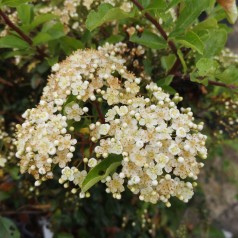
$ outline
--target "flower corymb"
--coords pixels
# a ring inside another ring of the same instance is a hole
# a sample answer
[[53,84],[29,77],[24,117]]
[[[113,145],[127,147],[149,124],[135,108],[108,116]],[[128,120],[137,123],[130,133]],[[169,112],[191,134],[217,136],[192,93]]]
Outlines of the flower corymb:
[[[37,181],[36,185],[54,176],[54,169],[60,169],[62,175],[59,181],[62,185],[71,182],[74,193],[81,188],[84,180],[89,172],[98,166],[111,155],[120,156],[122,161],[119,166],[102,180],[107,185],[106,192],[111,193],[115,198],[120,199],[126,185],[134,194],[138,194],[140,199],[149,202],[154,203],[161,201],[170,206],[169,198],[175,196],[186,203],[192,197],[196,179],[203,164],[199,159],[205,159],[207,155],[205,144],[206,136],[200,133],[203,128],[203,123],[195,124],[193,114],[190,108],[178,108],[176,104],[182,100],[177,93],[172,97],[154,83],[136,76],[128,71],[124,60],[120,55],[121,44],[113,46],[102,47],[97,50],[79,50],[60,63],[53,66],[54,73],[50,76],[38,106],[24,113],[25,122],[17,127],[17,155],[20,159],[21,173],[27,172],[33,175]],[[79,191],[81,197],[85,196],[84,191]]]

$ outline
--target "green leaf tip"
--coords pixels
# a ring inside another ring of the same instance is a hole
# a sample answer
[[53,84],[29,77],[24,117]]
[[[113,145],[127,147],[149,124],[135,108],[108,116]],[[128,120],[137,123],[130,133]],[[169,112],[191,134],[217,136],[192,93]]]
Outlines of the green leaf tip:
[[105,178],[112,173],[117,169],[117,167],[121,165],[122,157],[121,155],[110,154],[108,158],[104,159],[99,163],[92,169],[90,171],[87,175],[82,184],[82,192],[85,192],[93,186],[100,181]]

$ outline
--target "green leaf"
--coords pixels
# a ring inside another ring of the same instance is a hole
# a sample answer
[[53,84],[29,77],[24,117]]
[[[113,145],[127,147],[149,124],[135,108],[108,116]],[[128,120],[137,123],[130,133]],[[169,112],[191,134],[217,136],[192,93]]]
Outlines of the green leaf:
[[183,56],[183,54],[179,48],[177,51],[177,53],[181,62],[183,68],[183,72],[186,73],[187,71],[187,66]]
[[45,32],[41,32],[39,33],[34,37],[33,42],[34,45],[42,44],[50,41],[54,39],[51,35]]
[[63,24],[60,22],[52,21],[50,22],[49,22],[43,25],[43,27],[41,31],[47,33],[52,36],[53,39],[57,39],[65,35],[64,28]]
[[64,28],[62,24],[60,23],[50,22],[43,26],[41,33],[40,31],[34,38],[33,41],[34,46],[35,45],[42,44],[53,40],[58,39],[65,35]]
[[177,42],[188,48],[191,48],[201,54],[203,54],[204,46],[204,45],[200,38],[195,32],[191,31],[188,31],[184,36],[180,36],[175,38],[176,42]]
[[131,17],[135,14],[133,13],[127,13],[120,9],[121,8],[116,8],[109,4],[102,4],[98,7],[98,11],[91,10],[89,14],[88,15],[86,22],[86,28],[91,31],[105,23],[108,22],[115,20],[119,20]]
[[162,10],[166,10],[167,6],[166,2],[163,0],[152,0],[149,5],[144,9],[147,10],[157,10],[161,11]]
[[172,95],[175,95],[173,94],[177,93],[175,89],[170,86],[166,85],[161,86],[161,88],[166,92]]
[[111,173],[116,170],[117,167],[121,165],[122,157],[123,156],[111,154],[108,158],[104,159],[92,169],[90,171],[87,175],[82,184],[82,191],[85,192],[97,183],[108,176]]
[[35,54],[35,52],[33,48],[23,48],[25,49],[11,51],[7,51],[1,54],[1,55],[3,58],[4,59],[12,58],[12,57],[21,55],[22,56],[26,56],[24,55],[30,56]]
[[184,8],[183,9],[180,14],[176,23],[175,31],[179,30],[180,31],[185,29],[191,25],[207,7],[207,0],[185,0]]
[[151,59],[147,58],[143,60],[144,69],[146,74],[150,75],[153,69],[153,68],[152,64]]
[[8,172],[14,180],[19,180],[20,178],[19,171],[20,171],[19,167],[15,167],[11,166],[8,170]]
[[125,37],[121,35],[111,35],[110,37],[106,39],[104,43],[109,42],[107,43],[114,44],[120,42],[122,42],[123,41]]
[[222,72],[218,74],[216,74],[216,78],[225,83],[230,84],[238,85],[238,68],[236,66],[232,65],[226,69]]
[[216,72],[218,68],[219,64],[215,60],[208,58],[201,58],[196,64],[196,66],[198,70],[198,75],[201,76],[214,76],[214,75]]
[[31,0],[1,0],[0,3],[0,7],[3,6],[13,7],[17,7],[24,3],[31,2]]
[[209,30],[207,34],[201,37],[202,40],[205,46],[204,53],[204,57],[212,57],[219,54],[224,47],[226,43],[227,39],[227,32],[223,29],[211,29],[213,30]]
[[203,31],[209,29],[214,29],[218,28],[218,24],[216,19],[214,18],[209,18],[201,22],[195,26],[193,27],[193,31],[196,32]]
[[52,14],[43,14],[36,16],[33,20],[30,25],[23,26],[22,28],[27,31],[30,31],[35,28],[46,22],[48,22],[54,19],[58,19],[56,18],[58,17]]
[[30,24],[33,18],[34,14],[33,10],[33,6],[28,4],[23,4],[19,6],[18,5],[17,10],[18,16],[22,23],[22,24],[26,25],[24,24]]
[[20,234],[16,226],[10,219],[2,217],[0,217],[0,230],[1,238],[20,238]]
[[194,82],[205,85],[206,87],[208,84],[208,77],[202,77],[200,76],[196,73],[191,73],[190,75],[190,79],[193,83]]
[[57,57],[49,58],[47,61],[49,65],[49,66],[53,66],[55,64],[59,61],[58,56]]
[[24,49],[29,47],[29,44],[20,38],[14,35],[8,35],[2,38],[0,38],[0,48],[13,48]]
[[146,46],[152,49],[163,49],[167,47],[167,44],[165,40],[157,35],[149,31],[145,30],[142,35],[141,37],[137,36],[138,35],[133,35],[130,37],[130,41],[132,42]]
[[173,80],[174,76],[173,75],[169,75],[163,79],[159,79],[157,82],[157,85],[161,87],[165,86],[169,86]]
[[71,54],[73,50],[74,51],[78,49],[82,49],[84,46],[82,42],[72,37],[66,36],[64,38],[63,36],[60,40],[61,47],[67,55]]
[[161,62],[162,66],[166,71],[167,72],[171,69],[174,64],[176,60],[176,56],[174,54],[170,54],[166,56],[162,56],[161,58]]
[[172,0],[169,4],[167,8],[167,10],[168,10],[173,7],[177,5],[179,5],[177,4],[181,2],[181,0]]

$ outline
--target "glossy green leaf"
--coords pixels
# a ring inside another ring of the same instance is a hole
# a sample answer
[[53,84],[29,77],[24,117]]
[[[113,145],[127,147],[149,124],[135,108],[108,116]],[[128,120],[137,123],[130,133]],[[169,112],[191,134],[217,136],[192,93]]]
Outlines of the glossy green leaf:
[[207,7],[207,0],[185,0],[185,2],[184,7],[179,16],[178,21],[177,19],[175,30],[180,30],[185,29],[191,25],[199,16]]
[[17,7],[24,3],[31,2],[31,0],[1,0],[0,3],[0,7],[3,6],[13,7]]
[[65,35],[64,27],[62,23],[61,22],[57,22],[51,21],[52,22],[45,23],[42,28],[41,32],[45,32],[51,35],[53,39],[57,39]]
[[224,47],[226,43],[227,39],[227,32],[223,29],[211,29],[213,30],[209,30],[207,34],[201,37],[203,42],[204,42],[205,47],[204,50],[204,57],[211,57],[219,54]]
[[159,79],[157,83],[157,85],[161,87],[164,86],[169,86],[173,80],[174,76],[172,75],[168,75],[168,76],[162,79]]
[[108,176],[109,175],[116,170],[117,167],[121,165],[122,157],[123,156],[111,154],[108,158],[104,159],[92,169],[90,171],[87,175],[82,184],[82,191],[85,192],[97,183]]
[[87,29],[91,31],[105,23],[108,22],[115,20],[119,20],[131,17],[135,14],[133,13],[127,13],[120,9],[121,8],[116,8],[109,4],[101,4],[98,8],[97,13],[95,10],[91,10],[87,17],[86,24]]
[[62,24],[61,23],[57,23],[51,22],[47,24],[42,28],[42,31],[37,34],[33,40],[33,44],[36,45],[45,43],[50,41],[53,40],[61,38],[63,36],[65,36],[64,28]]
[[0,232],[1,238],[20,238],[20,234],[16,226],[10,219],[2,217],[0,217]]
[[147,10],[160,10],[158,11],[165,10],[167,7],[167,5],[165,1],[163,0],[152,0],[149,5],[144,9]]
[[34,29],[42,24],[46,22],[48,22],[54,19],[58,19],[56,18],[58,17],[52,14],[43,14],[36,16],[31,23],[31,24],[21,27],[27,31],[30,31]]
[[169,4],[167,8],[167,10],[177,5],[182,1],[180,0],[172,0]]
[[216,78],[220,81],[225,82],[223,83],[229,84],[238,85],[238,68],[236,66],[232,65],[226,69],[222,72],[216,75]]
[[173,94],[177,93],[175,89],[168,85],[164,85],[160,87],[166,92],[172,95],[175,95]]
[[114,43],[122,42],[125,37],[121,35],[111,35],[110,37],[105,40],[105,44],[107,42],[111,44],[116,44]]
[[215,60],[208,58],[201,58],[196,64],[196,66],[198,70],[198,75],[201,76],[214,76],[218,68],[219,64]]
[[51,35],[45,32],[41,32],[39,33],[34,37],[33,41],[34,45],[42,44],[52,40],[54,39]]
[[4,37],[0,38],[0,48],[11,48],[24,49],[29,47],[29,44],[20,38],[14,35],[7,35]]
[[167,43],[164,39],[153,33],[149,31],[145,30],[141,36],[142,37],[136,36],[138,35],[133,35],[130,37],[130,41],[135,43],[143,45],[152,49],[163,49],[167,47]]
[[174,54],[170,54],[166,56],[162,56],[161,58],[161,62],[162,66],[166,71],[167,72],[171,69],[174,64],[176,60],[176,56]]
[[188,31],[184,36],[180,36],[175,38],[176,42],[181,44],[183,46],[187,48],[190,48],[196,51],[201,54],[203,54],[204,46],[204,45],[200,38],[195,32],[191,31]]
[[30,24],[33,18],[34,14],[33,10],[33,6],[28,4],[23,4],[19,6],[18,5],[17,10],[18,16],[21,21],[21,22],[23,25],[28,24]]
[[218,24],[216,19],[214,18],[209,18],[207,19],[203,21],[202,21],[195,26],[193,27],[193,31],[196,32],[203,31],[209,29],[214,29],[218,28]]
[[20,171],[19,167],[15,167],[11,166],[8,170],[8,173],[11,175],[12,179],[17,180],[21,179],[20,178],[20,174],[19,176],[20,172],[18,171]]
[[186,73],[187,71],[187,66],[185,61],[184,58],[183,54],[179,48],[177,52],[178,55],[183,68],[183,72]]
[[84,45],[83,44],[81,41],[74,38],[72,37],[66,36],[61,38],[60,43],[61,47],[68,56],[73,51],[74,51],[78,49],[82,49]]

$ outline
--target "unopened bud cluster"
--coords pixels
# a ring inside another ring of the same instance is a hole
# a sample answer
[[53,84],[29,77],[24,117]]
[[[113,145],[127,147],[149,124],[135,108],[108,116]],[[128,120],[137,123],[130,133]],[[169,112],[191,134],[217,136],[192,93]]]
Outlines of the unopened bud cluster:
[[[72,193],[77,193],[89,171],[110,155],[122,156],[122,163],[114,173],[102,180],[107,185],[106,192],[111,193],[115,198],[120,199],[126,185],[134,194],[138,194],[140,199],[149,202],[154,203],[161,201],[170,206],[169,199],[174,196],[185,202],[192,197],[196,179],[203,164],[197,158],[205,159],[207,155],[205,144],[206,136],[200,133],[203,128],[203,123],[195,124],[193,114],[190,108],[177,109],[177,103],[183,99],[176,93],[172,98],[154,83],[147,83],[146,87],[141,86],[142,79],[129,72],[125,66],[125,61],[122,57],[118,57],[120,51],[117,45],[113,47],[102,47],[97,50],[79,50],[62,62],[51,67],[54,72],[49,78],[48,84],[44,89],[42,98],[38,106],[25,112],[22,116],[26,119],[23,124],[17,126],[17,155],[20,159],[20,167],[22,173],[28,172],[34,176],[37,181],[35,185],[39,185],[43,181],[53,177],[53,168],[56,164],[61,170],[62,177],[58,180],[65,188],[73,186]],[[85,194],[81,192],[80,197],[88,197],[89,193]],[[112,51],[118,53],[107,52],[106,48],[113,49]]]

